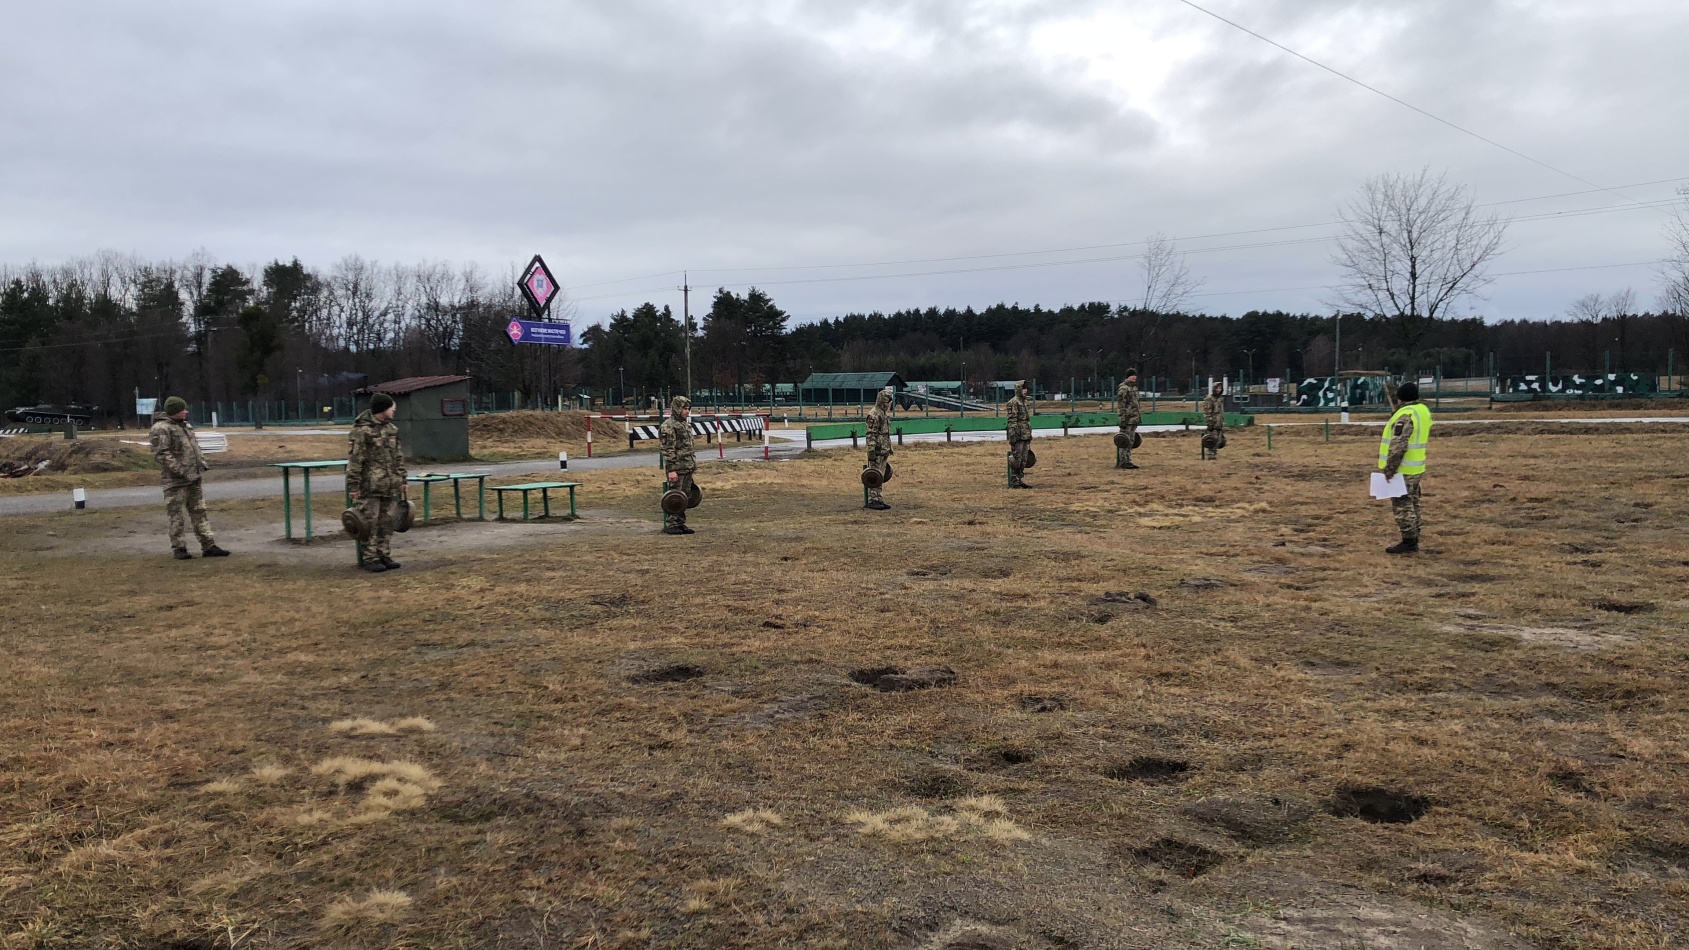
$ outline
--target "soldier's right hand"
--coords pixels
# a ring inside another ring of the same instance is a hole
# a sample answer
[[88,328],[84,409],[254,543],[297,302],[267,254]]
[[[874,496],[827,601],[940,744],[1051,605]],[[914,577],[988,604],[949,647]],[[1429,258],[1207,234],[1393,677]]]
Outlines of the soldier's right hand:
[[355,501],[360,498],[360,492],[356,490],[351,490],[348,494],[351,499]]
[[677,482],[679,477],[678,472],[670,471],[667,477],[670,482]]

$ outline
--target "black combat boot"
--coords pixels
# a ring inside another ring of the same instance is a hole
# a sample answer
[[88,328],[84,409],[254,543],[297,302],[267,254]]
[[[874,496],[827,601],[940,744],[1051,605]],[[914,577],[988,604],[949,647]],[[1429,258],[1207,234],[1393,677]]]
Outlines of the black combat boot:
[[187,560],[192,559],[192,555],[184,548],[173,548],[173,558],[177,560]]
[[670,525],[664,526],[662,533],[669,535],[681,535],[689,533],[682,525]]
[[1134,463],[1129,461],[1124,463],[1119,467],[1126,469],[1134,470],[1140,468]]
[[385,572],[388,568],[379,559],[369,559],[362,565],[362,569],[371,573],[378,573]]
[[867,503],[866,507],[873,510],[888,510],[892,507],[883,501],[876,499]]
[[695,533],[695,530],[683,524],[680,527],[680,533],[686,535],[690,535]]
[[1385,549],[1387,554],[1400,554],[1417,553],[1419,549],[1418,538],[1410,538],[1404,537],[1398,544],[1390,546]]
[[384,555],[377,558],[386,570],[396,570],[403,566],[400,563],[393,560],[389,557]]
[[214,544],[202,549],[202,557],[224,557],[229,556],[230,552]]

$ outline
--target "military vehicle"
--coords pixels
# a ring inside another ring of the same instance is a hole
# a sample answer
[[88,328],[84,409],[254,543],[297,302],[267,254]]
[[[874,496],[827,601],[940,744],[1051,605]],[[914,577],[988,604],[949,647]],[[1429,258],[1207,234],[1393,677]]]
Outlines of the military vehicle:
[[64,405],[44,404],[7,410],[5,415],[8,420],[17,423],[40,425],[62,425],[68,421],[74,421],[78,426],[85,427],[90,425],[99,407],[76,404]]

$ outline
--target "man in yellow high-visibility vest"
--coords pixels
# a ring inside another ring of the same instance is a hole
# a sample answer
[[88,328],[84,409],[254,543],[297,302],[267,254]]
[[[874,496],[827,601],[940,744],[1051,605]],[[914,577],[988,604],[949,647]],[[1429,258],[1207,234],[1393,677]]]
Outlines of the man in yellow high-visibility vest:
[[1394,402],[1398,407],[1387,424],[1379,447],[1378,466],[1388,478],[1401,474],[1407,486],[1407,494],[1391,498],[1393,514],[1401,533],[1401,542],[1386,548],[1387,554],[1417,553],[1421,529],[1421,479],[1426,467],[1426,455],[1432,422],[1430,409],[1419,401],[1418,384],[1407,381],[1398,388]]

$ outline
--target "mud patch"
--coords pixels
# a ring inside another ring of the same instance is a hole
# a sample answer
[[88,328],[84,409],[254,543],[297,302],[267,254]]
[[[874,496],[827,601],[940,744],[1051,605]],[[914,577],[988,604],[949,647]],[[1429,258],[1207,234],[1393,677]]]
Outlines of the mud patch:
[[983,750],[976,754],[969,763],[970,768],[984,770],[1000,770],[1012,768],[1034,762],[1038,757],[1038,751],[1029,747],[1017,745],[1005,745]]
[[1130,592],[1121,591],[1105,593],[1092,598],[1089,602],[1092,606],[1111,605],[1116,605],[1128,610],[1142,610],[1157,606],[1157,600],[1146,592]]
[[1128,851],[1128,856],[1136,863],[1147,866],[1159,867],[1186,879],[1201,876],[1226,861],[1226,856],[1206,846],[1172,837],[1164,837]]
[[723,720],[724,725],[741,727],[755,731],[768,730],[782,724],[809,719],[827,706],[827,700],[823,695],[813,694],[781,697],[746,713]]
[[1194,820],[1217,828],[1241,843],[1257,847],[1277,845],[1291,841],[1313,814],[1315,810],[1310,803],[1273,796],[1248,796],[1233,798],[1208,798],[1185,807],[1180,813]]
[[905,669],[893,666],[864,668],[851,671],[849,677],[852,681],[885,692],[900,692],[954,685],[958,677],[953,669],[947,666],[928,665]]
[[1593,607],[1599,610],[1627,615],[1650,612],[1655,609],[1655,605],[1648,602],[1632,602],[1612,600],[1602,600],[1591,603]]
[[1247,919],[1240,927],[1255,943],[1264,950],[1301,950],[1305,948],[1365,948],[1369,950],[1528,950],[1530,945],[1508,934],[1500,925],[1476,918],[1458,917],[1445,911],[1405,903],[1397,904],[1349,894],[1327,892],[1309,896],[1304,890],[1269,918]]
[[1222,589],[1230,586],[1225,582],[1217,579],[1204,577],[1182,578],[1177,585],[1181,588],[1199,590],[1207,590]]
[[1255,577],[1264,577],[1283,576],[1298,573],[1300,568],[1287,565],[1261,565],[1256,567],[1245,569],[1238,572],[1243,575]]
[[1027,695],[1017,698],[1017,707],[1023,712],[1035,714],[1040,714],[1063,711],[1068,708],[1068,702],[1065,697],[1058,695]]
[[673,663],[648,668],[628,675],[628,682],[643,685],[683,682],[699,678],[705,675],[705,670],[695,665],[686,663]]
[[1369,823],[1404,824],[1418,820],[1431,808],[1431,800],[1419,795],[1372,786],[1342,786],[1337,789],[1329,806],[1330,813],[1337,816],[1358,818]]
[[1186,761],[1154,756],[1143,756],[1106,766],[1101,773],[1105,778],[1144,783],[1163,783],[1179,781],[1193,769]]
[[948,799],[961,797],[971,793],[973,789],[972,782],[968,775],[960,770],[938,766],[928,766],[915,770],[907,779],[907,790],[913,796],[925,799]]
[[1468,623],[1457,625],[1444,625],[1439,628],[1442,632],[1487,635],[1498,638],[1514,638],[1529,643],[1537,643],[1582,652],[1593,652],[1635,642],[1637,638],[1629,633],[1570,627],[1537,627],[1490,623]]

